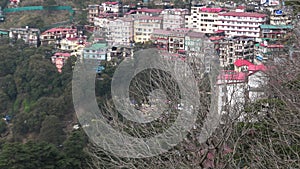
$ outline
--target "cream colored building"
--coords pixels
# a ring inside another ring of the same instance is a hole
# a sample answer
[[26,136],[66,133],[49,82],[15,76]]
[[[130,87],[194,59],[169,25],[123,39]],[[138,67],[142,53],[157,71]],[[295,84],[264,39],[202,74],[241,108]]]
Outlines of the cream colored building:
[[162,29],[162,17],[144,16],[140,16],[134,20],[134,40],[136,43],[139,42],[143,43],[144,42],[150,41],[151,36],[154,29]]

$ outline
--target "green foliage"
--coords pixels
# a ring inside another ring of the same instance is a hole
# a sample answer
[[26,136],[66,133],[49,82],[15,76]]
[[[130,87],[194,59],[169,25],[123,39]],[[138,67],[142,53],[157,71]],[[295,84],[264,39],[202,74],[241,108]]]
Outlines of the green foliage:
[[88,160],[88,155],[84,152],[83,151],[84,148],[87,143],[87,137],[84,133],[83,130],[79,130],[72,132],[69,138],[65,141],[63,147],[64,147],[63,150],[68,158],[66,160],[66,168],[70,169],[77,168],[82,168],[87,164],[85,164]]
[[17,143],[7,143],[2,146],[2,150],[0,156],[0,168],[7,169],[35,169],[40,168],[49,169],[62,168],[64,167],[60,164],[62,163],[63,155],[55,146],[47,143],[39,143],[29,142],[25,144]]
[[88,24],[87,15],[88,17],[88,12],[83,10],[79,11],[76,11],[75,16],[75,22],[79,24],[80,25],[86,25]]
[[39,138],[40,141],[45,141],[51,143],[55,145],[61,145],[65,138],[65,134],[63,130],[61,129],[63,128],[62,123],[60,119],[53,115],[49,115],[51,116],[46,116],[46,117],[43,122],[41,128]]
[[5,121],[1,119],[0,120],[0,135],[6,131],[7,129],[7,125]]
[[[18,41],[12,42],[12,45],[6,44],[5,41],[0,41],[0,60],[0,113],[1,117],[6,114],[12,115],[12,125],[7,125],[5,121],[0,120],[0,133],[11,131],[6,138],[12,138],[11,141],[16,141],[13,143],[9,143],[4,139],[1,138],[0,149],[0,169],[46,169],[51,168],[60,169],[68,169],[87,168],[86,161],[86,155],[83,150],[87,142],[86,137],[81,130],[74,132],[68,137],[69,131],[63,132],[67,125],[66,121],[70,121],[74,114],[74,110],[72,102],[72,89],[71,87],[72,71],[76,57],[71,57],[63,68],[63,72],[60,74],[50,60],[53,52],[51,47],[47,47],[31,48],[22,41]],[[55,145],[61,145],[59,150]],[[22,144],[17,142],[24,142],[27,144]],[[36,141],[40,142],[30,142],[30,140]]]
[[54,0],[44,0],[43,2],[43,6],[53,6],[57,5],[56,1]]
[[32,16],[27,24],[29,27],[40,28],[40,29],[46,26],[46,22],[45,24],[43,17],[42,19],[42,16],[33,16],[33,18]]

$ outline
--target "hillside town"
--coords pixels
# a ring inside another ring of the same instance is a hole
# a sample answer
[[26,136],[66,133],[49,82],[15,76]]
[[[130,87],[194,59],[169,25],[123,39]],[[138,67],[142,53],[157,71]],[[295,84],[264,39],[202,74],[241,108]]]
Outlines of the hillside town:
[[[148,1],[129,5],[122,5],[122,2],[115,2],[109,1],[98,4],[88,5],[86,9],[88,14],[86,19],[89,25],[75,25],[54,27],[43,31],[33,27],[13,28],[6,30],[0,30],[1,37],[8,37],[14,41],[21,39],[26,43],[33,47],[52,45],[56,51],[51,58],[51,62],[56,65],[58,72],[62,72],[62,68],[70,56],[74,56],[81,60],[92,60],[100,65],[101,61],[110,61],[115,58],[128,58],[132,57],[137,46],[146,46],[154,47],[186,62],[204,50],[204,43],[213,43],[213,49],[217,54],[222,71],[219,76],[217,84],[223,89],[219,96],[226,95],[229,100],[240,98],[244,101],[251,100],[263,95],[263,91],[258,88],[265,83],[264,74],[269,68],[270,63],[279,63],[283,59],[295,59],[298,46],[291,41],[294,34],[294,30],[297,26],[300,15],[295,14],[291,6],[286,6],[284,1],[276,0],[262,0],[260,1],[251,1],[238,4],[232,1],[224,2],[208,1],[203,3],[191,1],[186,9],[176,8],[168,1],[162,1],[164,8],[147,8]],[[19,1],[11,0],[7,13],[18,10]],[[0,14],[2,22],[5,22],[5,8]],[[206,65],[206,73],[211,70],[210,65]],[[97,73],[106,68],[96,68]],[[91,32],[92,36],[88,37],[85,32]],[[233,89],[240,85],[238,92]],[[223,107],[221,102],[218,107]],[[65,6],[59,9],[67,9]],[[205,37],[208,41],[204,42]]]
[[300,63],[300,0],[138,0],[134,1],[122,0],[0,0],[0,157],[0,168],[7,169],[13,168],[24,169],[50,168],[65,169],[90,168],[201,168],[240,168],[244,169],[257,168],[300,168]]

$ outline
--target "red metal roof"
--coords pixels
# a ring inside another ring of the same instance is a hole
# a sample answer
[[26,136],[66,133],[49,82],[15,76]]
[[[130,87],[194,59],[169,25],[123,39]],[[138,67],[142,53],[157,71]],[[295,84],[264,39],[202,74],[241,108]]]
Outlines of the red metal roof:
[[237,9],[246,9],[246,7],[244,6],[238,6]]
[[115,5],[119,3],[117,2],[108,2],[110,1],[104,3],[107,5]]
[[218,14],[221,16],[230,16],[245,17],[249,17],[262,18],[267,16],[268,15],[259,13],[243,12],[226,12],[228,13]]
[[218,13],[224,10],[223,8],[201,8],[200,11],[203,12],[214,13]]
[[249,65],[248,70],[251,71],[266,71],[267,70],[266,66],[262,64],[259,65],[255,65],[251,64],[253,65]]
[[153,9],[145,8],[143,8],[141,9],[136,10],[139,12],[154,13],[159,13],[163,11],[163,9]]
[[54,28],[47,30],[41,34],[49,33],[58,32],[58,31],[61,32],[70,32],[75,33],[76,31],[76,29],[68,28]]
[[220,40],[224,38],[224,36],[214,36],[209,38],[211,41],[215,41]]
[[215,31],[215,33],[221,33],[225,31],[223,30],[219,30]]
[[70,57],[72,55],[69,53],[60,53],[58,52],[53,55],[55,56],[61,56],[66,57]]
[[249,66],[254,64],[250,62],[247,60],[243,59],[239,59],[235,61],[234,64],[234,65],[238,67],[245,66]]

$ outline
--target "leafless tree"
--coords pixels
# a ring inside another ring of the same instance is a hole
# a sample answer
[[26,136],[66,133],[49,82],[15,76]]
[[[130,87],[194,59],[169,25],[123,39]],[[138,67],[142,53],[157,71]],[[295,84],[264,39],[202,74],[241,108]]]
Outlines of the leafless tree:
[[[211,76],[203,70],[193,67],[197,82],[201,102],[197,114],[196,123],[188,133],[184,140],[166,152],[157,156],[142,158],[136,158],[120,157],[100,147],[95,144],[91,143],[87,150],[93,159],[90,164],[91,168],[300,168],[300,142],[300,107],[299,103],[300,99],[300,63],[299,56],[295,55],[296,59],[291,60],[288,56],[279,63],[281,64],[269,62],[267,65],[269,69],[265,73],[268,78],[267,85],[261,86],[264,91],[264,97],[253,102],[249,102],[237,103],[233,105],[231,100],[227,100],[227,104],[222,108],[225,112],[218,127],[210,137],[204,142],[199,142],[199,139],[205,119],[211,110],[213,101],[212,93],[219,90],[215,85],[215,81],[211,80],[217,76]],[[155,110],[164,110],[156,120],[149,123],[139,123],[130,121],[120,115],[114,105],[113,101],[109,99],[105,104],[99,106],[103,115],[107,121],[112,127],[120,132],[126,133],[134,137],[143,138],[151,137],[168,129],[174,122],[179,113],[178,104],[181,96],[175,79],[169,74],[158,69],[149,69],[142,72],[133,78],[129,90],[129,96],[133,100],[132,104],[138,109],[146,113]],[[154,106],[159,104],[155,100],[150,97],[153,91],[157,91],[155,96],[164,93],[165,99],[169,102],[158,108]],[[193,58],[191,62],[205,65],[201,57],[197,59]],[[159,88],[164,91],[155,90]]]

